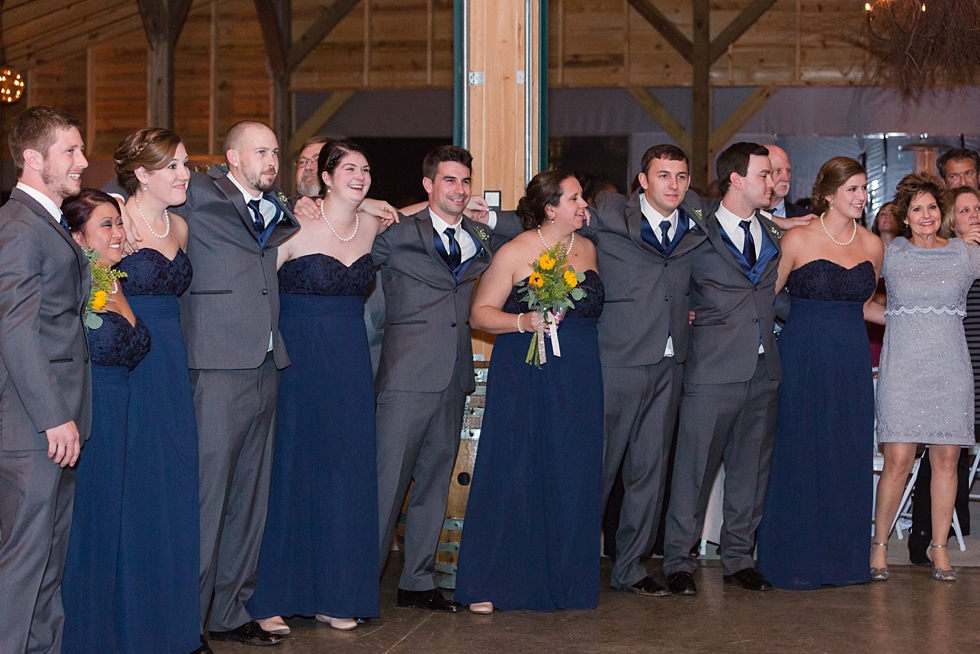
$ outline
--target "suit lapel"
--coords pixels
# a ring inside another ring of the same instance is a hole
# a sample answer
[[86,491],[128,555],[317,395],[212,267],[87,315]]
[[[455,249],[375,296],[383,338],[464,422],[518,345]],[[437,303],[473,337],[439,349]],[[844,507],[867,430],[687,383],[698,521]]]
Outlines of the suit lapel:
[[272,194],[264,194],[264,197],[278,206],[281,213],[264,244],[264,248],[273,247],[277,246],[286,240],[301,227],[288,207],[281,202]]
[[225,195],[232,203],[237,211],[242,222],[250,234],[257,239],[253,226],[250,212],[248,209],[241,191],[238,188],[229,178],[230,173],[226,173],[214,178],[214,183]]
[[656,255],[663,255],[660,251],[642,239],[642,229],[643,223],[646,219],[642,215],[639,198],[639,191],[631,196],[624,208],[624,215],[627,227],[628,235],[635,245],[645,252]]
[[[781,252],[778,234],[780,233],[778,227],[769,219],[757,212],[756,216],[762,226],[763,236],[763,246],[760,253],[760,261],[764,261],[764,265],[760,271],[760,276],[768,270],[770,266],[777,265],[780,257]],[[756,262],[758,267],[759,261]]]
[[435,248],[434,241],[436,233],[427,207],[415,215],[417,227],[420,239],[424,248],[429,255],[440,267],[444,269],[451,275],[453,275],[452,270]]
[[76,265],[79,273],[79,292],[83,299],[83,307],[88,299],[88,293],[83,291],[90,282],[90,272],[86,255],[70,235],[65,231],[60,222],[53,217],[47,209],[31,196],[20,189],[15,188],[11,191],[10,200],[20,202],[33,212],[37,217],[47,223],[49,227],[55,230],[59,236],[64,239],[71,248],[76,261]]
[[468,218],[464,217],[461,222],[461,227],[473,240],[476,245],[477,250],[473,257],[463,264],[466,268],[460,274],[458,279],[459,283],[465,283],[479,276],[486,268],[492,256],[489,242],[483,238],[481,231],[488,231],[487,228],[475,226]]
[[705,222],[705,226],[708,239],[720,256],[742,275],[749,278],[743,266],[732,253],[722,236],[720,223],[717,218],[714,211],[712,211]]

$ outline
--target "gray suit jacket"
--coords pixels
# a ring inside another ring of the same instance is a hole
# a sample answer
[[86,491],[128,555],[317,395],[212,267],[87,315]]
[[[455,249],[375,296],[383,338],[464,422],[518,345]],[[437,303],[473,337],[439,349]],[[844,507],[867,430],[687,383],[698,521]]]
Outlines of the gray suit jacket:
[[83,441],[88,438],[91,421],[91,380],[88,349],[83,322],[91,281],[90,269],[85,255],[61,226],[36,200],[19,189],[14,189],[8,202],[0,210],[0,449],[29,451],[48,450],[45,430],[74,420]]
[[489,266],[493,252],[508,240],[512,220],[498,218],[498,227],[493,231],[464,217],[461,226],[481,246],[458,280],[435,248],[435,234],[428,207],[411,216],[404,216],[375,239],[372,254],[375,262],[381,269],[385,299],[385,323],[381,357],[375,383],[377,390],[436,392],[445,390],[451,382],[458,354],[461,390],[467,394],[475,389],[469,321],[472,293],[476,279]]
[[690,309],[695,312],[684,375],[684,382],[705,384],[746,382],[752,378],[756,370],[761,333],[768,373],[771,379],[778,380],[782,377],[779,355],[774,334],[774,299],[779,260],[779,229],[759,212],[755,213],[777,250],[777,254],[770,259],[754,285],[722,238],[720,225],[715,215],[721,200],[707,201],[689,193],[684,205],[703,215],[708,242],[694,252],[691,282]]
[[600,352],[603,367],[624,367],[655,365],[663,359],[668,336],[672,336],[675,361],[682,363],[687,359],[689,328],[689,294],[693,254],[706,240],[703,224],[689,212],[690,229],[666,256],[641,238],[642,217],[638,192],[628,199],[618,194],[606,192],[599,195],[595,207],[591,209],[592,221],[580,231],[596,241],[598,266],[606,292],[604,308],[598,323]]
[[[241,192],[229,178],[224,166],[212,166],[207,174],[193,172],[188,186],[186,203],[173,209],[187,221],[189,234],[187,252],[193,267],[193,277],[189,289],[180,299],[182,327],[190,369],[254,369],[261,365],[268,351],[270,331],[273,335],[275,366],[281,370],[289,365],[289,359],[278,328],[279,308],[277,265],[277,247],[301,228],[291,212],[280,202],[275,191],[265,196],[280,206],[283,214],[265,244],[261,246],[253,230],[250,214]],[[105,187],[108,192],[123,193],[114,179]]]

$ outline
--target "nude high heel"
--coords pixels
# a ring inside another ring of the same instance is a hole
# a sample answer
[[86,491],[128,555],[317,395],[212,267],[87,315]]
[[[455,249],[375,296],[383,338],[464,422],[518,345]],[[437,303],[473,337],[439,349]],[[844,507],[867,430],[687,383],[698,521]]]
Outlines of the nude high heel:
[[[871,567],[870,571],[871,581],[884,581],[888,579],[890,575],[887,566],[881,568]],[[887,543],[883,543],[872,541],[871,545],[885,548],[887,553]]]

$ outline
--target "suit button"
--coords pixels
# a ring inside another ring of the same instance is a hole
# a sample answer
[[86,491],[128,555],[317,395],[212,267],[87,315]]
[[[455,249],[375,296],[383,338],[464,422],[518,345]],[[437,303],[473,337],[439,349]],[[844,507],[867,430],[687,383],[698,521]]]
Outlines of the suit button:
[[87,356],[85,357],[84,358],[84,363],[89,363],[89,357]]
[[458,323],[454,322],[452,324],[451,322],[451,327],[456,327]]
[[263,251],[265,250],[261,251],[260,255],[263,259],[265,256],[265,251]]
[[758,323],[758,319],[756,318],[757,319],[753,319],[753,323]]
[[669,301],[669,297],[665,297],[665,301]]
[[262,292],[263,295],[268,295],[269,292],[268,289],[263,289]]

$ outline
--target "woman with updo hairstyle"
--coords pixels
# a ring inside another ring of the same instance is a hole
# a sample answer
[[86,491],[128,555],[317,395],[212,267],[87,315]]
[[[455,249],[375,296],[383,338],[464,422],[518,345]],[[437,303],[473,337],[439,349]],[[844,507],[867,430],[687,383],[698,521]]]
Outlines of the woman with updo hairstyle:
[[303,229],[278,249],[280,306],[279,328],[293,363],[281,372],[278,399],[276,437],[268,516],[258,563],[258,583],[247,608],[263,629],[275,634],[288,634],[290,629],[282,617],[309,616],[340,630],[355,629],[356,619],[379,616],[379,537],[375,410],[372,368],[364,318],[364,298],[376,277],[371,251],[375,238],[387,225],[360,209],[371,187],[371,169],[363,149],[349,140],[336,140],[322,146],[317,166],[323,189],[317,220],[308,220],[297,214]]
[[[474,295],[471,313],[471,327],[497,335],[489,369],[485,413],[460,546],[455,600],[479,614],[499,609],[545,611],[595,608],[598,601],[603,427],[603,393],[596,324],[604,302],[604,288],[596,270],[596,251],[592,242],[575,234],[583,225],[588,211],[578,180],[568,172],[548,171],[534,176],[516,210],[526,230],[496,252]],[[555,355],[550,338],[546,338],[546,361],[538,367],[527,362],[532,337],[542,320],[541,314],[529,308],[522,290],[538,278],[531,264],[548,265],[542,254],[559,244],[574,272],[585,274],[580,286],[586,295],[546,328],[560,336],[560,357]]]
[[129,437],[124,475],[123,530],[132,536],[121,543],[119,575],[121,652],[189,652],[202,646],[200,626],[199,448],[194,404],[182,331],[178,298],[186,292],[192,280],[192,267],[186,252],[188,233],[186,221],[169,209],[185,203],[190,174],[186,149],[176,134],[163,128],[148,128],[126,136],[113,155],[118,182],[129,195],[125,208],[142,238],[138,251],[124,258],[117,268],[128,275],[121,281],[135,314],[144,320],[153,339],[153,348],[130,375]]
[[[86,331],[91,359],[93,419],[90,439],[86,442],[76,467],[74,507],[66,565],[61,590],[65,616],[62,651],[68,654],[124,651],[117,640],[118,578],[118,558],[120,543],[131,537],[122,527],[125,457],[129,438],[128,417],[130,372],[146,355],[150,347],[150,335],[143,321],[134,315],[118,282],[113,280],[101,309]],[[113,197],[94,189],[82,189],[80,194],[65,201],[62,209],[73,238],[83,248],[92,250],[99,256],[93,266],[110,268],[120,262],[125,234],[118,204]]]
[[778,339],[783,376],[779,391],[779,414],[763,517],[758,532],[758,570],[777,587],[787,589],[817,589],[824,585],[845,586],[869,581],[867,538],[872,502],[872,458],[874,419],[874,389],[865,317],[879,320],[883,307],[871,302],[883,256],[881,240],[860,224],[868,196],[866,172],[856,160],[837,156],[820,167],[812,192],[812,206],[819,219],[783,233],[777,291],[786,288],[791,299],[790,315]]
[[957,485],[957,464],[961,447],[974,444],[974,387],[973,372],[964,331],[967,293],[980,273],[980,248],[948,234],[941,222],[946,199],[940,180],[930,175],[915,174],[904,177],[896,189],[894,212],[901,225],[903,238],[896,238],[885,253],[883,272],[887,286],[887,321],[878,380],[877,437],[884,450],[884,466],[878,486],[871,565],[879,578],[887,578],[885,554],[890,530],[919,444],[927,444],[932,473],[931,485],[932,539],[926,554],[932,565],[932,577],[943,582],[956,581],[956,574],[949,563],[947,544]]

